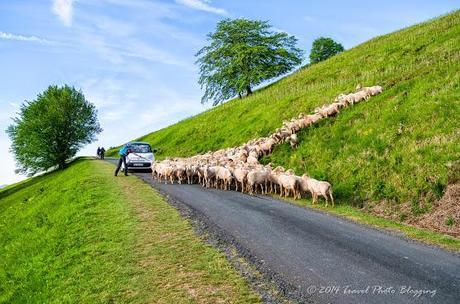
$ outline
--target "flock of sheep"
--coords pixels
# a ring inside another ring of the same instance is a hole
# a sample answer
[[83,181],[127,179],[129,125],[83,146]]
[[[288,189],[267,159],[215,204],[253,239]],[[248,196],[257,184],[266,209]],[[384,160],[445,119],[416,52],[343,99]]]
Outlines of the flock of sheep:
[[152,165],[152,176],[160,181],[174,183],[174,182],[191,184],[198,183],[205,187],[212,187],[227,190],[234,190],[253,194],[257,192],[264,194],[270,193],[279,194],[286,197],[291,196],[295,199],[301,198],[304,194],[310,193],[315,204],[319,196],[325,197],[327,207],[329,198],[334,205],[331,184],[325,181],[319,181],[307,175],[297,176],[293,170],[287,170],[280,166],[272,168],[271,164],[265,165],[260,164],[258,160],[261,156],[270,154],[275,146],[286,141],[294,148],[298,145],[297,131],[306,128],[322,119],[338,114],[340,109],[367,99],[382,92],[382,86],[364,87],[358,85],[355,93],[341,94],[335,99],[333,103],[316,108],[313,114],[307,115],[302,113],[296,118],[283,122],[282,126],[269,136],[252,140],[238,147],[224,149],[187,158],[172,158],[161,161],[155,161]]

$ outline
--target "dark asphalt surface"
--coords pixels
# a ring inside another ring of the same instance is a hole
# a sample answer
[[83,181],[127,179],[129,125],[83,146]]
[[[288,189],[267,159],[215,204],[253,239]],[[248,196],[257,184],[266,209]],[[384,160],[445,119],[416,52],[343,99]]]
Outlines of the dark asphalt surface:
[[384,232],[317,211],[298,207],[266,196],[251,196],[235,192],[203,188],[198,185],[159,184],[151,179],[150,173],[134,173],[173,200],[185,205],[197,216],[237,243],[243,252],[247,253],[260,269],[280,284],[286,286],[287,293],[303,302],[324,303],[460,303],[460,256],[447,251],[415,242],[388,232]]

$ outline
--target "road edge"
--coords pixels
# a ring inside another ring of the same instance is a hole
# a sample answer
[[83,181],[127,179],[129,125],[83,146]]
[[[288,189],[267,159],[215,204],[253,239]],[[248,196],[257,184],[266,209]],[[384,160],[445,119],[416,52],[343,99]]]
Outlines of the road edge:
[[269,268],[259,259],[250,252],[232,237],[227,234],[221,229],[210,221],[207,217],[180,201],[172,198],[170,195],[155,187],[147,180],[141,176],[135,175],[140,179],[151,187],[155,191],[159,194],[172,206],[179,212],[182,217],[188,220],[196,234],[203,238],[205,242],[222,252],[233,267],[245,278],[252,289],[260,295],[263,303],[313,303],[311,299],[311,295],[301,293],[296,286],[286,282],[276,273]]

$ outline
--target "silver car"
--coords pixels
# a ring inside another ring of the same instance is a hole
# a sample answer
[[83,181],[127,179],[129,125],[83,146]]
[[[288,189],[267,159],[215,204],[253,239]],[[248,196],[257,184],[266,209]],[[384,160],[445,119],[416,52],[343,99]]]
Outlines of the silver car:
[[[154,151],[148,143],[144,142],[133,142],[128,144],[129,148],[132,152],[126,158],[126,163],[129,170],[144,169],[150,169],[151,165],[154,160]],[[124,165],[122,165],[122,170],[124,170]]]

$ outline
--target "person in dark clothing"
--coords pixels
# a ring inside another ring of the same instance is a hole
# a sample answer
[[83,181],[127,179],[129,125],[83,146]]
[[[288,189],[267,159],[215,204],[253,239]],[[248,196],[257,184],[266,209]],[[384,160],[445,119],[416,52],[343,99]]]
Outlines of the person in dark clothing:
[[100,157],[100,153],[101,149],[99,146],[97,149],[97,157]]
[[102,147],[100,149],[100,157],[103,161],[105,154],[105,149],[106,148]]
[[117,167],[115,171],[115,176],[117,176],[122,164],[124,165],[124,170],[125,176],[128,176],[128,170],[126,162],[126,158],[128,154],[132,152],[132,151],[129,146],[130,145],[126,145],[122,147],[119,152],[120,159],[119,159]]

